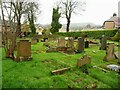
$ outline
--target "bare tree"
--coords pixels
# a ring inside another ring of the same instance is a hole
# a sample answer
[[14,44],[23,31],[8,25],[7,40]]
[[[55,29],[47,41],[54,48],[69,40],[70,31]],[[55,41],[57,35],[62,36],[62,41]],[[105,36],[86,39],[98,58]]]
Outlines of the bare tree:
[[30,2],[26,3],[26,4],[24,8],[25,9],[25,13],[24,13],[26,17],[27,15],[27,20],[29,21],[29,25],[31,30],[31,34],[33,37],[36,33],[36,28],[34,23],[36,19],[36,16],[39,12],[40,14],[39,5],[37,2]]
[[[14,53],[13,55],[15,47],[16,43],[15,45],[16,41],[16,37],[15,32],[17,30],[13,30],[13,27],[15,27],[15,23],[14,25],[15,21],[15,13],[12,13],[11,8],[12,10],[12,3],[10,2],[4,2],[2,3],[1,4],[2,19],[2,24],[1,22],[2,26],[2,29],[3,43],[4,48],[6,53],[6,57],[13,58],[14,60]],[[7,13],[6,14],[4,13],[6,10]],[[11,36],[10,34],[11,32]]]
[[13,2],[11,2],[13,6],[12,9],[12,10],[15,14],[17,22],[17,29],[16,27],[17,31],[16,33],[17,35],[18,36],[19,36],[21,32],[21,19],[24,11],[23,6],[24,6],[24,2],[22,2],[18,0],[19,1]]
[[61,3],[60,7],[61,9],[61,13],[66,16],[65,17],[67,20],[67,24],[66,31],[69,32],[69,30],[71,19],[72,13],[76,13],[80,14],[81,12],[79,11],[85,11],[84,7],[86,4],[87,3],[83,2],[80,0],[76,1],[78,0],[63,0],[65,1],[62,0]]

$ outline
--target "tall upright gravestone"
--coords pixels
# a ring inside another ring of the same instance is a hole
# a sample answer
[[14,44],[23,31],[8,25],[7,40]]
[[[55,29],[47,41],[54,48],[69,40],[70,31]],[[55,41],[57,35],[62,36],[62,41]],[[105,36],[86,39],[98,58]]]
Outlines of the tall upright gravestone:
[[85,42],[85,48],[89,48],[89,41],[87,39]]
[[74,41],[73,37],[70,37],[68,38],[67,47],[74,48]]
[[56,50],[59,51],[66,51],[67,50],[65,40],[65,38],[59,38],[58,41]]
[[109,43],[109,44],[106,50],[106,55],[104,59],[106,61],[114,60],[115,59],[114,48],[114,43]]
[[67,50],[66,49],[65,53],[70,54],[75,54],[74,41],[73,37],[69,37],[67,41],[67,48],[66,46]]
[[60,38],[58,39],[58,43],[57,47],[65,47],[65,38]]
[[102,36],[100,40],[100,50],[106,50],[107,44],[107,39],[105,35],[102,35]]
[[77,53],[79,53],[84,52],[84,38],[83,37],[79,37],[78,40],[78,46]]
[[24,59],[24,60],[28,60],[31,59],[31,42],[28,41],[30,40],[19,40],[21,41],[17,43],[17,60],[20,61]]

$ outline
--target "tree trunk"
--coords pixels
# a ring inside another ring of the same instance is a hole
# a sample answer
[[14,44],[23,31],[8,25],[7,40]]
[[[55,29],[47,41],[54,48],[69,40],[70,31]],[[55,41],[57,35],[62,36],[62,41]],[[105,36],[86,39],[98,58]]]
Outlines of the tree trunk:
[[67,22],[67,26],[66,31],[69,32],[70,23],[70,19],[68,17]]
[[28,14],[28,18],[31,31],[31,35],[34,36],[36,33],[36,28],[34,22],[34,18],[33,11],[30,11],[32,12]]
[[19,36],[21,32],[21,26],[20,17],[17,24],[17,36]]

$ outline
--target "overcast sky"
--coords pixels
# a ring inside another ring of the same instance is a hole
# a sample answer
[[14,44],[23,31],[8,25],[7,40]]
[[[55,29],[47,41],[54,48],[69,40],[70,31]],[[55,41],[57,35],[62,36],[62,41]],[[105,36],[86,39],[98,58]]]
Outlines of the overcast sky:
[[[83,23],[88,22],[96,24],[102,25],[104,21],[110,18],[113,14],[114,13],[118,13],[118,3],[120,0],[85,0],[86,2],[86,11],[82,12],[82,15],[72,15],[71,22],[72,23]],[[47,24],[51,23],[52,19],[52,9],[55,4],[55,2],[58,0],[39,0],[39,1],[41,5],[41,11],[42,11],[37,20],[37,23],[42,24]],[[66,19],[62,18],[60,20],[61,23],[66,23]]]

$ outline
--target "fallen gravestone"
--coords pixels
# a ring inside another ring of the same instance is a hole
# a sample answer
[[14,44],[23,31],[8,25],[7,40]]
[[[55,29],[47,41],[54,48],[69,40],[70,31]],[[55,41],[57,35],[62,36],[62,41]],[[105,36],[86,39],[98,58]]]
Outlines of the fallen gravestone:
[[71,69],[69,68],[64,68],[62,69],[54,70],[50,73],[55,74],[62,74],[66,71]]
[[77,60],[77,67],[80,67],[86,64],[90,64],[91,62],[91,58],[89,56],[85,55],[83,57]]
[[78,46],[77,53],[85,52],[84,51],[84,38],[80,37],[78,39]]
[[56,52],[56,50],[57,52],[56,47],[51,46],[45,51],[48,52]]
[[102,35],[102,38],[100,40],[100,50],[106,50],[107,44],[107,40],[106,36]]
[[28,60],[32,59],[31,58],[31,42],[28,41],[30,40],[19,40],[21,41],[17,43],[17,61]]
[[108,68],[115,71],[119,72],[120,70],[120,66],[116,65],[107,65],[107,69]]
[[106,61],[114,60],[115,59],[114,48],[114,43],[109,43],[106,49],[106,55],[104,59]]

